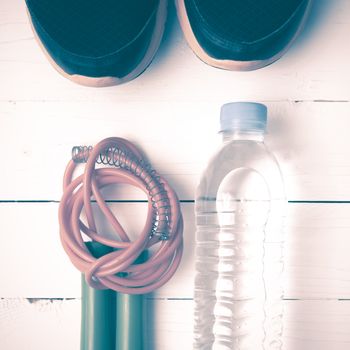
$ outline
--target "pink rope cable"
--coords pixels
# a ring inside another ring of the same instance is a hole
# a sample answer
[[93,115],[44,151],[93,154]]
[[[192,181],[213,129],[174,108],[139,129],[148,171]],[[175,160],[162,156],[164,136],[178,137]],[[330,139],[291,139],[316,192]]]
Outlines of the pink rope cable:
[[[143,294],[148,293],[162,286],[173,276],[181,260],[183,248],[183,221],[178,199],[174,191],[163,178],[156,174],[142,158],[141,154],[135,146],[127,140],[119,138],[107,138],[96,145],[93,149],[85,147],[74,154],[75,161],[71,160],[68,165],[64,174],[63,193],[59,208],[60,237],[63,247],[76,268],[85,274],[86,281],[91,286],[98,289],[104,289],[108,288],[119,292],[131,294]],[[144,227],[138,238],[132,242],[119,222],[106,203],[101,193],[101,189],[108,185],[117,184],[129,184],[139,188],[147,194],[148,200],[148,212]],[[93,210],[91,202],[94,198],[98,206],[117,234],[118,239],[105,238],[97,232]],[[83,239],[83,234],[93,240],[110,247],[114,248],[114,251],[97,259],[88,250]],[[146,262],[139,264],[133,264],[142,252],[150,247],[155,247]],[[77,166],[77,161],[86,162],[85,170],[83,174],[73,179],[73,173]],[[114,167],[95,168],[97,162],[114,165]],[[87,224],[82,223],[81,215],[84,208]]]

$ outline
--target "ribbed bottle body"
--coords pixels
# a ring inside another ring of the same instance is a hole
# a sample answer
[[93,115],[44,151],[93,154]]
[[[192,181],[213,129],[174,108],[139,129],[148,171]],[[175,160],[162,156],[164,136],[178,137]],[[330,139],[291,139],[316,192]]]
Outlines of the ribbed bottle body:
[[282,286],[281,281],[283,264],[282,260],[283,240],[283,221],[285,210],[285,200],[282,177],[276,160],[267,150],[263,143],[252,140],[234,140],[226,143],[210,163],[201,180],[196,197],[196,270],[194,298],[195,302],[195,310],[194,349],[209,350],[258,350],[263,349],[280,350],[282,345],[281,341],[282,325]]

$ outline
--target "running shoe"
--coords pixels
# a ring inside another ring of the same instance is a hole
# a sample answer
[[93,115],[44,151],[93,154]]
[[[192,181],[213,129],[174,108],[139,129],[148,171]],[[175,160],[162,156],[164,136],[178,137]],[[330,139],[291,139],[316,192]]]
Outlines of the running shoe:
[[177,9],[179,20],[185,36],[190,46],[199,58],[208,64],[220,68],[231,70],[254,70],[270,64],[282,56],[296,38],[301,31],[306,21],[311,5],[311,0],[176,0]]
[[144,71],[152,60],[159,46],[164,30],[167,8],[167,0],[26,0],[29,17],[35,36],[54,67],[66,77],[80,84],[92,86],[104,86],[115,85],[132,80]]

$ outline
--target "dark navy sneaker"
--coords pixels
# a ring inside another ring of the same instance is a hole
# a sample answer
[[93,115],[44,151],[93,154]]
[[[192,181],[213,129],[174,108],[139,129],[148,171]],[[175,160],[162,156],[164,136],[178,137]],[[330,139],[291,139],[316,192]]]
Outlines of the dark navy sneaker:
[[311,6],[311,0],[176,0],[179,20],[186,38],[193,51],[205,62],[216,67],[233,70],[252,70],[260,68],[269,64],[281,57],[301,31],[305,22]]
[[150,63],[160,43],[164,29],[167,9],[167,0],[26,0],[28,12],[35,35],[54,67],[65,76],[74,81],[85,85],[98,86],[116,85],[133,79],[143,72]]

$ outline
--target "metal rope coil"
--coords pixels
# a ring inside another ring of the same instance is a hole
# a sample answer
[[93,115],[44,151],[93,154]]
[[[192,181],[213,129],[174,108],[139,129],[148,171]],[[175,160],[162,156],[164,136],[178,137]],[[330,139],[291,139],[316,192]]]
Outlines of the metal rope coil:
[[[103,289],[108,288],[119,292],[131,294],[142,294],[150,292],[166,283],[174,274],[180,262],[183,249],[183,221],[177,196],[173,190],[163,178],[157,174],[143,158],[139,150],[130,142],[121,138],[109,138],[100,142],[93,148],[89,146],[77,146],[72,149],[72,159],[65,170],[63,185],[63,194],[59,209],[60,233],[61,241],[65,250],[73,264],[85,275],[87,283],[94,288]],[[117,183],[129,184],[139,188],[145,192],[148,198],[148,212],[145,225],[140,235],[135,241],[131,242],[127,234],[107,205],[101,193],[103,187]],[[93,210],[91,204],[93,198],[102,212],[113,228],[118,238],[114,239],[105,238],[97,232]],[[91,239],[114,249],[112,252],[96,259],[87,248],[82,237],[83,233]],[[155,248],[144,263],[134,264],[142,252],[153,246]],[[86,163],[84,173],[73,180],[73,173],[79,163]],[[84,208],[87,224],[84,224],[80,217]],[[113,167],[96,168],[96,164],[102,164]]]

